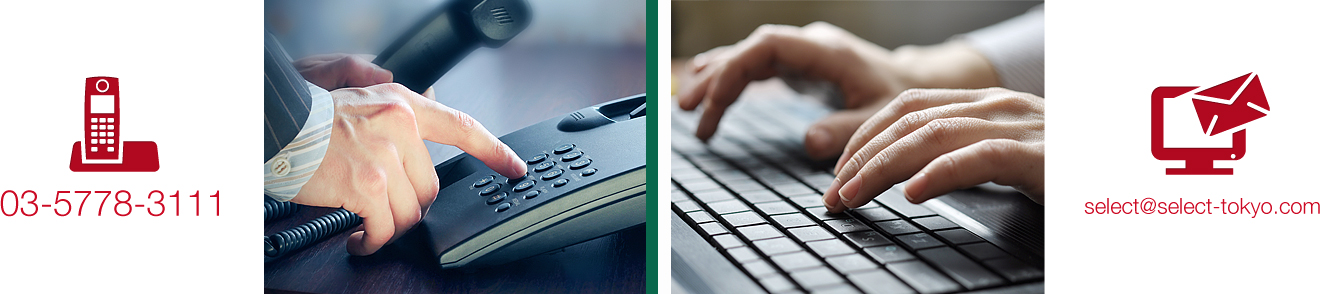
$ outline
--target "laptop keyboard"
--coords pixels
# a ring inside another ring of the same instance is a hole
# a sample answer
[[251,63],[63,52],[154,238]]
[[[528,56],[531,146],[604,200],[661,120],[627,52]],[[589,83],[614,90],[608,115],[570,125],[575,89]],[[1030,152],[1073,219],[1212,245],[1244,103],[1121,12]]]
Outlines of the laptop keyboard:
[[697,117],[695,113],[674,112],[672,140],[672,209],[716,248],[770,293],[811,292],[816,293],[942,293],[993,288],[1043,280],[1043,271],[1019,260],[951,221],[922,206],[908,203],[897,188],[890,189],[863,207],[840,214],[828,214],[821,201],[821,196],[834,179],[824,166],[815,166],[801,155],[801,131],[792,131],[792,126],[806,126],[808,122],[791,122],[795,115],[765,103],[743,103],[739,107],[760,109],[727,112],[717,136],[704,145],[692,136]]

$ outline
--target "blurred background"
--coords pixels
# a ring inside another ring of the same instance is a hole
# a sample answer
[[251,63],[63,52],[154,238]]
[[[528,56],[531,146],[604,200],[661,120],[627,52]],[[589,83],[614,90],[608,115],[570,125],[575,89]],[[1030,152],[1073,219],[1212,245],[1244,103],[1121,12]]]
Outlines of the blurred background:
[[881,46],[890,49],[907,44],[928,45],[942,42],[952,36],[990,25],[1023,13],[1044,1],[674,1],[672,8],[672,57],[689,57],[718,46],[729,45],[747,37],[760,24],[781,24],[801,26],[817,21],[827,21]]
[[[470,114],[497,136],[585,107],[646,91],[646,13],[644,0],[528,0],[532,14],[529,27],[499,49],[480,48],[465,58],[433,85],[437,101]],[[295,60],[309,55],[331,53],[358,53],[377,54],[428,13],[449,0],[394,0],[372,1],[338,0],[266,0],[265,5],[265,25]],[[438,163],[460,153],[457,148],[427,142],[433,162]]]

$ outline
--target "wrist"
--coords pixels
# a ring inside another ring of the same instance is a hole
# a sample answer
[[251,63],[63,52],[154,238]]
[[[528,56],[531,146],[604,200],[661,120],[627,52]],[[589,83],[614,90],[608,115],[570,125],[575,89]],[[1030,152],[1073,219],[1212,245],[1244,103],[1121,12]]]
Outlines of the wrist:
[[974,89],[996,87],[1000,86],[999,80],[991,63],[974,48],[965,42],[956,40],[939,44],[926,46],[907,45],[895,49],[892,54],[895,66],[904,72],[902,79],[908,88],[939,88]]

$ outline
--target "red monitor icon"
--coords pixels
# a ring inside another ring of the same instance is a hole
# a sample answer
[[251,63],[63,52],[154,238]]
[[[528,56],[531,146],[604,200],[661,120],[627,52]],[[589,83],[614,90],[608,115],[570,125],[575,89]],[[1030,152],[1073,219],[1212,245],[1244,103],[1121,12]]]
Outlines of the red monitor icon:
[[119,79],[112,77],[92,77],[86,79],[83,116],[81,123],[84,127],[83,133],[84,141],[74,143],[69,170],[77,172],[153,172],[159,169],[157,145],[151,141],[121,141],[122,135]]
[[[1214,168],[1214,161],[1239,160],[1244,157],[1246,149],[1246,130],[1237,128],[1246,123],[1265,116],[1269,109],[1258,75],[1250,73],[1212,87],[1158,87],[1151,93],[1151,137],[1151,151],[1155,158],[1161,160],[1185,160],[1185,168],[1170,168],[1165,171],[1169,175],[1231,175],[1234,171],[1230,168]],[[1166,104],[1176,98],[1190,98],[1195,111],[1195,119],[1199,120],[1203,136],[1229,135],[1220,133],[1236,129],[1231,135],[1231,146],[1208,146],[1204,147],[1170,146],[1167,141],[1170,135],[1166,129]]]

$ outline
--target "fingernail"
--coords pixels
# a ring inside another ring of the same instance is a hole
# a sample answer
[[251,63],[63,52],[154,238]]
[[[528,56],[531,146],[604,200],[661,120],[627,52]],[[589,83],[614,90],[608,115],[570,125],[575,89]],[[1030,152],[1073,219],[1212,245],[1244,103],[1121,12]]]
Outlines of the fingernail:
[[829,149],[829,145],[833,143],[831,134],[822,127],[816,126],[812,126],[808,131],[806,135],[806,144],[811,147],[811,151],[815,153],[823,153]]
[[522,175],[526,173],[527,168],[525,164],[521,158],[507,146],[503,149],[505,149],[510,162],[509,161],[509,166],[513,168],[513,174],[516,176]]
[[929,179],[924,172],[921,172],[911,178],[905,185],[904,193],[906,198],[909,202],[914,204],[922,202],[917,199],[921,199],[922,194],[927,187]]
[[382,68],[378,68],[374,73],[373,80],[379,83],[387,83],[392,82],[392,72],[388,70]]
[[[837,207],[839,202],[838,200],[838,191],[841,185],[839,178],[835,178],[827,189],[826,189],[822,199],[825,205],[830,212],[836,212],[838,211]],[[832,203],[827,200],[832,198],[837,200]],[[831,195],[835,195],[835,197],[830,197]]]
[[860,176],[856,176],[851,179],[840,188],[839,193],[840,196],[844,205],[848,205],[851,201],[856,195],[861,186],[864,177]]
[[827,193],[826,195],[822,195],[822,202],[827,209],[828,211],[832,212],[836,211],[837,201],[831,201],[829,200],[833,197],[829,197]]

